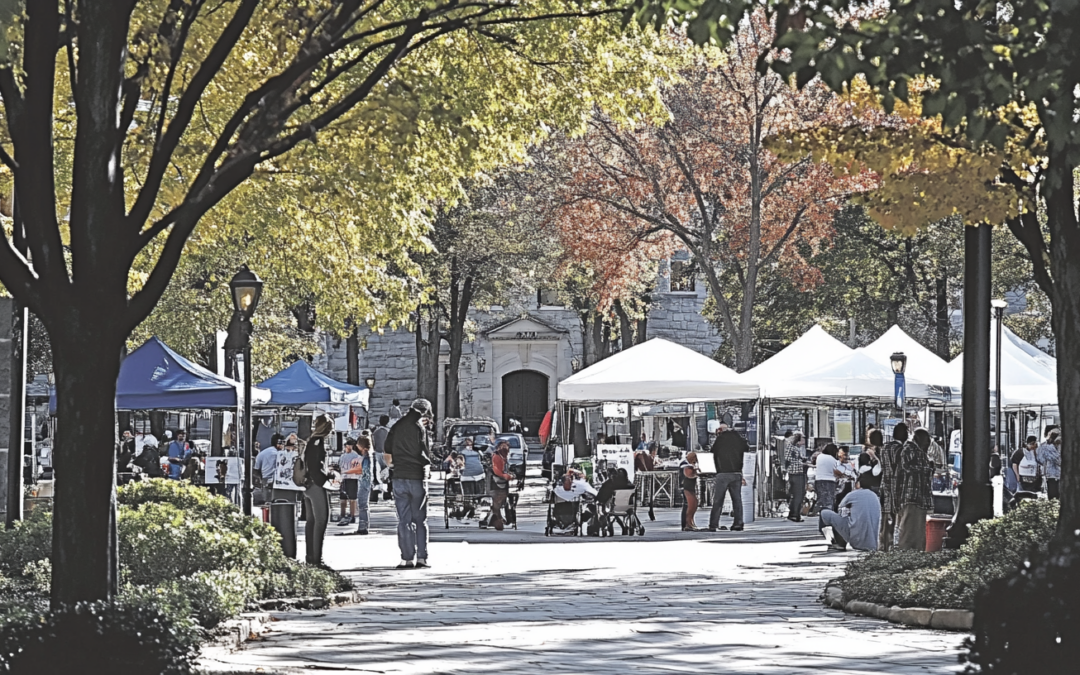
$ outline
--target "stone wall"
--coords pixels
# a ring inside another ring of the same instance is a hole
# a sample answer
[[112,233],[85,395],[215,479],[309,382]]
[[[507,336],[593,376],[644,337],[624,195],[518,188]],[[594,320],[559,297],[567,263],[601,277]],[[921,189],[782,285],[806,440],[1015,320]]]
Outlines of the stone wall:
[[704,318],[701,313],[706,299],[704,290],[693,292],[674,292],[653,294],[654,307],[649,313],[647,329],[647,337],[661,337],[711,357],[722,343],[722,338],[713,324]]
[[[495,381],[492,343],[485,337],[485,331],[524,314],[552,327],[567,332],[560,344],[558,356],[562,377],[568,376],[571,359],[582,357],[582,339],[580,319],[573,310],[560,307],[525,308],[516,305],[472,311],[469,316],[475,327],[473,338],[464,345],[459,373],[462,415],[498,415],[495,387],[501,386]],[[405,407],[416,396],[416,359],[414,334],[404,329],[360,332],[359,372],[361,380],[374,376],[376,382],[370,398],[370,413],[372,421],[389,410],[392,399],[398,398]],[[711,357],[723,341],[711,323],[701,315],[707,293],[701,280],[696,291],[679,292],[661,291],[653,294],[654,303],[648,317],[647,338],[662,337]],[[315,360],[314,366],[338,379],[347,380],[347,340],[327,337],[323,341],[325,353]],[[444,343],[441,360],[446,363],[448,348]],[[657,286],[666,289],[662,275]],[[485,363],[485,371],[480,371],[480,360]]]

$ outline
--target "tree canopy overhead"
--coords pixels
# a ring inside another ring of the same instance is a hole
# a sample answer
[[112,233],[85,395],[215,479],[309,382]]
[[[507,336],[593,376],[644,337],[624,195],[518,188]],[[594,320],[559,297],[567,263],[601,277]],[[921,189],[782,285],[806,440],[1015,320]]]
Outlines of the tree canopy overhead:
[[[326,312],[339,327],[352,317],[392,317],[407,268],[393,269],[404,242],[423,240],[428,199],[452,196],[458,177],[523,156],[526,145],[598,104],[617,115],[634,113],[656,97],[649,75],[660,65],[647,48],[652,37],[623,29],[617,7],[564,0],[462,2],[458,0],[305,0],[280,3],[263,0],[81,0],[62,3],[31,2],[0,18],[7,40],[0,68],[3,125],[0,159],[15,187],[14,226],[0,249],[0,282],[47,327],[54,357],[60,427],[55,446],[56,487],[53,602],[106,598],[115,591],[110,420],[123,341],[157,306],[192,242],[203,251],[231,248],[253,267],[280,258],[276,281],[286,288],[289,279],[339,311]],[[244,218],[276,221],[285,229],[259,242]],[[383,283],[367,297],[329,287],[343,276],[356,283]],[[372,268],[349,274],[343,265],[369,253]],[[268,246],[301,240],[304,258]],[[330,233],[337,228],[358,228],[338,249]],[[296,188],[309,191],[311,199],[294,197]]]

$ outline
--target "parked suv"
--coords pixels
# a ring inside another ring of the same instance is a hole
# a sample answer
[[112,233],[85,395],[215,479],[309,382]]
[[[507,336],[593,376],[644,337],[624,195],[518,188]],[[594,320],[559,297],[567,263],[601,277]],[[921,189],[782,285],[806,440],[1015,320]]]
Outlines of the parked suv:
[[491,445],[491,437],[499,433],[499,426],[493,419],[484,417],[474,418],[449,418],[443,421],[443,443],[434,447],[433,452],[433,463],[436,468],[441,467],[443,461],[451,451],[461,446],[466,438],[473,438],[474,446],[477,450],[483,451]]

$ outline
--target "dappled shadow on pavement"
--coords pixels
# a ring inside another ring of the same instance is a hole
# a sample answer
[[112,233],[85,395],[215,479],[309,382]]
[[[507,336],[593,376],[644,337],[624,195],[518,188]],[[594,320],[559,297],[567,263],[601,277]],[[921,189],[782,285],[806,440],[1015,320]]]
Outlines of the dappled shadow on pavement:
[[[824,609],[817,602],[823,576],[834,569],[824,562],[802,561],[798,568],[770,563],[743,565],[724,574],[655,571],[627,576],[619,572],[619,561],[580,570],[569,555],[564,568],[515,573],[408,577],[403,573],[371,573],[364,575],[365,603],[328,612],[284,615],[276,631],[238,655],[216,656],[208,665],[262,672],[437,673],[684,673],[903,673],[956,671],[960,636],[905,628]],[[722,554],[713,547],[698,547],[704,555]]]

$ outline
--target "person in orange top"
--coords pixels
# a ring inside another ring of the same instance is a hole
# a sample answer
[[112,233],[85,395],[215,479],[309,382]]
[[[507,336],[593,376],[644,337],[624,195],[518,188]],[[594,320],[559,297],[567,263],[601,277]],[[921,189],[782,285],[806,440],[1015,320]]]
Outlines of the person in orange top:
[[509,444],[507,440],[499,440],[495,453],[492,458],[492,468],[493,482],[492,495],[493,499],[490,524],[496,530],[501,532],[504,528],[504,520],[502,516],[503,507],[509,497],[509,483],[517,478],[509,472],[508,462]]

